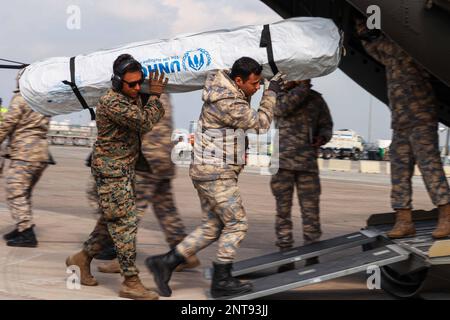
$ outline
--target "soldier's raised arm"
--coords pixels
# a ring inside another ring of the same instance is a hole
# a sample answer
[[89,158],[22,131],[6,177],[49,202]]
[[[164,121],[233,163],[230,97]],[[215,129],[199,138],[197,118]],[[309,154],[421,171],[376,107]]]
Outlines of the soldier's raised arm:
[[143,109],[129,101],[120,100],[114,101],[110,101],[109,107],[104,110],[106,116],[113,122],[121,126],[129,128],[135,131],[147,132],[151,130],[155,123],[157,123],[164,114],[164,110],[162,105],[158,99],[150,99]]
[[281,93],[284,74],[279,73],[272,78],[263,94],[258,110],[254,110],[246,100],[242,99],[230,99],[235,101],[230,104],[228,117],[229,121],[225,121],[227,125],[239,129],[247,130],[251,129],[256,130],[265,130],[269,129],[273,118],[273,110],[275,106],[277,94]]
[[167,84],[168,80],[163,74],[159,75],[157,71],[156,73],[151,73],[149,77],[150,95],[151,95],[146,105],[141,109],[139,105],[136,104],[132,101],[123,99],[110,101],[110,107],[105,109],[106,114],[110,120],[122,126],[144,133],[150,131],[155,124],[164,116],[164,108],[159,99]]
[[368,54],[383,65],[387,65],[387,59],[392,56],[396,54],[396,47],[394,43],[390,40],[379,30],[369,30],[366,26],[364,20],[357,20],[356,25],[356,31],[361,41],[361,43]]

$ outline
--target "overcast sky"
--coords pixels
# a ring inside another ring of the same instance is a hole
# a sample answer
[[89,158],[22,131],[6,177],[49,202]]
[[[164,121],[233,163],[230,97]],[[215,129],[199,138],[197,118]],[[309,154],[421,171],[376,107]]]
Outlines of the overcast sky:
[[[282,18],[258,0],[138,0],[129,1],[121,0],[32,0],[14,0],[2,5],[0,12],[0,57],[29,63],[55,56],[74,56],[137,41],[169,38],[179,34],[235,27],[252,24],[263,24],[277,21]],[[386,106],[368,93],[339,70],[333,74],[313,80],[314,88],[323,94],[331,110],[335,124],[335,129],[346,128],[354,129],[367,140],[369,133],[369,108],[372,99],[372,123],[371,140],[382,139],[391,139],[390,114]],[[201,106],[200,91],[173,95],[175,127],[180,128],[187,128],[190,120],[197,120]],[[15,71],[0,70],[0,95],[7,106],[11,97],[11,93],[15,86]],[[66,27],[69,16],[67,8],[73,4],[81,9],[81,29],[71,30]],[[89,119],[88,111],[56,118],[59,120],[68,118],[74,123],[87,123]],[[253,99],[253,105],[257,105],[257,99]]]

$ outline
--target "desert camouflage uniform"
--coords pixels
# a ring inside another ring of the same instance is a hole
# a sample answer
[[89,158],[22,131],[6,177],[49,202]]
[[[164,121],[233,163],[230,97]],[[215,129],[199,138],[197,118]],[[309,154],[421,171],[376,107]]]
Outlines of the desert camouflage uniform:
[[172,108],[169,96],[163,93],[160,100],[165,110],[165,115],[157,125],[155,125],[152,131],[145,134],[142,140],[142,152],[146,160],[150,167],[150,171],[136,171],[136,206],[141,217],[151,202],[153,210],[165,234],[166,240],[170,247],[173,248],[184,239],[186,235],[184,226],[180,218],[176,208],[171,184],[172,180],[175,176],[175,166],[171,159],[171,153],[174,146],[171,137],[173,129],[172,118]]
[[[5,162],[5,158],[7,154],[6,147],[7,142],[5,140],[4,142],[0,144],[0,175],[2,175]],[[9,110],[1,105],[1,98],[0,100],[0,125],[3,121],[3,118],[4,114]]]
[[314,137],[322,137],[324,144],[331,139],[333,123],[327,104],[319,93],[310,89],[309,85],[303,83],[278,95],[276,108],[274,108],[275,124],[278,131],[278,139],[274,140],[279,143],[278,151],[272,156],[279,161],[279,171],[272,177],[271,184],[272,192],[276,199],[277,213],[275,226],[277,239],[276,245],[282,249],[290,248],[293,244],[291,212],[294,186],[296,186],[302,214],[304,241],[308,243],[318,240],[322,234],[321,230],[319,212],[319,200],[321,191],[317,158],[317,148],[312,146]]
[[135,173],[134,169],[140,153],[142,134],[151,130],[164,114],[164,110],[159,100],[150,100],[144,107],[139,99],[132,99],[120,93],[111,90],[101,98],[97,108],[97,123],[98,135],[93,150],[91,169],[96,181],[99,203],[102,213],[94,230],[84,245],[84,250],[92,257],[101,252],[104,247],[109,247],[114,242],[117,253],[122,275],[130,277],[139,273],[135,265],[136,253],[137,215],[135,200]]
[[13,97],[8,112],[4,114],[3,121],[0,126],[0,144],[9,136],[8,149],[8,154],[11,161],[7,174],[6,181],[7,202],[18,228],[20,232],[33,226],[33,220],[31,206],[31,199],[33,188],[39,180],[49,161],[47,134],[49,127],[49,118],[39,113],[32,110],[28,105],[20,93],[16,93]]
[[276,97],[275,93],[269,90],[265,91],[258,111],[252,109],[245,95],[229,77],[226,71],[221,70],[208,75],[203,92],[203,98],[204,103],[198,124],[198,128],[195,138],[193,161],[190,168],[190,175],[199,196],[203,213],[203,224],[190,234],[176,248],[184,257],[188,257],[219,239],[219,245],[217,256],[217,261],[228,263],[234,260],[236,250],[245,236],[248,228],[247,219],[237,184],[239,174],[243,167],[245,155],[245,133],[234,133],[234,129],[249,130],[268,130],[271,124]]
[[389,102],[392,113],[392,121],[393,137],[390,149],[391,157],[391,177],[392,183],[391,202],[393,209],[412,209],[412,189],[411,180],[416,162],[421,172],[424,182],[433,203],[437,206],[450,204],[450,192],[447,180],[443,169],[439,151],[437,130],[438,126],[438,104],[431,85],[428,72],[416,62],[404,51],[400,47],[383,35],[372,41],[362,41],[363,45],[368,53],[375,59],[384,65],[386,69]]

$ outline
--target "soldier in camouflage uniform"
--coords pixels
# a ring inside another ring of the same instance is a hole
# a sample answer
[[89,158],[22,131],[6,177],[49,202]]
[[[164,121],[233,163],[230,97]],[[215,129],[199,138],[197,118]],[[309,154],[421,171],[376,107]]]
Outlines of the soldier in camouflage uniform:
[[17,228],[4,236],[8,246],[29,247],[36,247],[38,243],[33,229],[34,227],[31,204],[32,191],[47,167],[50,159],[49,155],[47,137],[49,126],[49,118],[39,113],[32,110],[28,105],[18,90],[16,90],[11,102],[8,112],[4,114],[3,121],[0,126],[0,144],[7,138],[9,138],[8,144],[10,163],[6,178],[7,203],[11,211],[13,218],[16,222]]
[[[142,152],[146,160],[150,167],[150,171],[136,171],[136,204],[138,212],[138,218],[141,219],[150,202],[165,235],[166,240],[171,250],[186,237],[185,228],[177,210],[172,192],[172,180],[175,176],[175,166],[171,159],[171,154],[173,147],[173,143],[171,137],[173,129],[172,118],[172,107],[169,95],[162,94],[160,100],[165,110],[165,116],[156,124],[152,130],[144,135],[142,139]],[[120,272],[120,267],[117,260],[114,260],[110,263],[98,267],[99,271],[109,273],[115,273]],[[197,267],[200,263],[196,256],[194,255],[186,259],[186,263],[179,266],[177,272],[184,269]]]
[[[277,239],[276,245],[283,251],[292,248],[293,244],[291,211],[294,186],[296,186],[302,214],[303,226],[303,237],[306,245],[318,240],[322,234],[320,225],[319,210],[319,199],[321,191],[317,160],[318,148],[331,139],[333,124],[328,107],[321,94],[311,89],[310,80],[287,83],[284,91],[278,95],[276,107],[274,108],[275,126],[278,130],[278,139],[274,139],[279,143],[278,151],[273,154],[279,164],[279,171],[272,177],[271,184],[272,192],[276,200],[277,213],[275,226]],[[293,263],[280,268],[280,272],[294,268]],[[307,265],[315,263],[317,259],[311,259],[307,261]]]
[[242,170],[245,151],[245,134],[237,133],[236,129],[246,130],[253,129],[257,131],[269,129],[271,122],[277,93],[280,89],[280,79],[279,75],[273,80],[265,91],[258,110],[252,109],[249,102],[252,95],[259,89],[262,67],[253,59],[244,57],[236,61],[230,73],[224,70],[212,72],[207,76],[202,98],[204,102],[198,125],[190,174],[199,196],[203,213],[203,224],[188,236],[172,250],[168,254],[146,258],[146,264],[153,274],[161,295],[170,297],[171,291],[168,283],[174,269],[192,255],[216,241],[220,241],[216,260],[213,264],[214,272],[211,287],[213,298],[246,292],[252,289],[251,285],[240,281],[231,276],[231,270],[236,251],[247,232],[247,219],[237,183],[239,174]]
[[432,234],[434,238],[442,238],[450,235],[450,192],[448,184],[443,168],[440,156],[437,131],[438,127],[438,104],[430,82],[430,76],[426,70],[396,44],[378,31],[369,31],[366,27],[364,21],[357,21],[357,31],[361,38],[363,46],[372,57],[384,65],[386,69],[389,102],[392,114],[392,121],[393,137],[390,149],[391,155],[391,173],[392,187],[391,198],[392,206],[396,213],[396,223],[393,229],[387,235],[392,238],[400,238],[415,235],[415,228],[411,217],[412,203],[412,187],[411,180],[416,162],[420,170],[426,187],[433,204],[439,208],[439,219],[437,227]]
[[102,213],[94,230],[80,252],[67,258],[66,266],[75,265],[80,268],[81,284],[91,286],[98,285],[90,270],[91,259],[105,247],[115,246],[122,274],[125,278],[119,295],[126,298],[139,299],[158,299],[158,295],[143,286],[138,276],[138,270],[135,264],[136,256],[137,213],[135,201],[135,167],[140,154],[142,135],[151,130],[164,114],[164,110],[159,98],[168,80],[164,81],[164,76],[150,74],[150,90],[151,96],[144,106],[141,100],[139,94],[144,78],[141,65],[129,55],[125,54],[118,57],[114,63],[113,88],[106,93],[100,100],[97,106],[97,122],[98,136],[93,148],[92,164],[91,169],[96,181],[99,203]]
[[[3,170],[5,162],[6,152],[5,153],[6,145],[5,147],[6,143],[5,141],[1,144],[0,145],[0,175],[3,174]],[[2,102],[3,104],[3,101],[1,97],[0,99],[0,125],[3,121],[3,117],[4,115],[8,110],[7,108],[3,107]]]

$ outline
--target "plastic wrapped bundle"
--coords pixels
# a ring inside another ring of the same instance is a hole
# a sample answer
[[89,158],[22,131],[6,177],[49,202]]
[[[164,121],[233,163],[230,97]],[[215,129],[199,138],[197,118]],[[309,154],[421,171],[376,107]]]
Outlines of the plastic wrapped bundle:
[[[271,78],[276,68],[288,74],[288,78],[292,80],[308,79],[326,75],[334,71],[338,66],[341,55],[341,34],[332,20],[321,18],[292,18],[269,25],[249,26],[228,30],[213,31],[196,34],[183,35],[172,39],[149,41],[129,44],[114,49],[98,51],[90,54],[72,57],[72,69],[70,57],[57,57],[34,63],[27,67],[20,80],[21,93],[33,109],[46,115],[59,115],[79,111],[83,108],[73,88],[78,89],[80,94],[90,107],[95,107],[99,99],[111,86],[112,64],[120,54],[129,53],[142,64],[145,75],[154,70],[166,73],[169,79],[167,91],[172,93],[198,90],[202,88],[208,71],[230,68],[235,60],[243,56],[252,57],[264,66],[263,77]],[[141,88],[148,89],[147,82]]]

